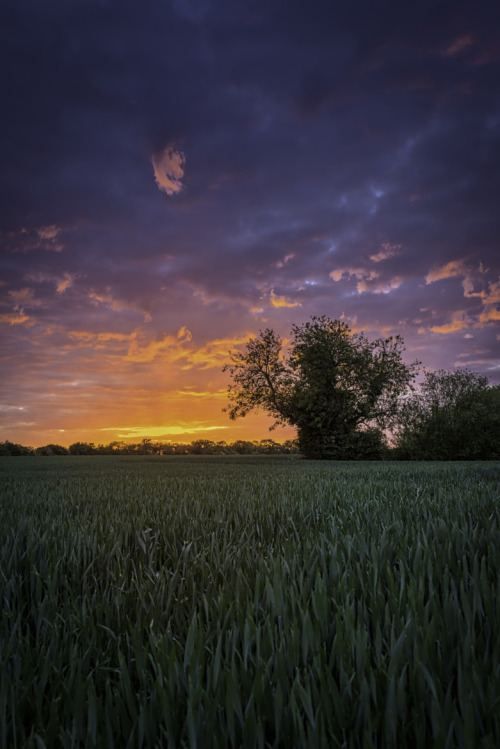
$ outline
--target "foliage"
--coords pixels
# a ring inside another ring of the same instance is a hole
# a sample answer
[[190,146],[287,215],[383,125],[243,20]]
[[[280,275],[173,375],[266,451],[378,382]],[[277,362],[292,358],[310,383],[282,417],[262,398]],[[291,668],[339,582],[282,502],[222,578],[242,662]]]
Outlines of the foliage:
[[362,334],[352,332],[346,323],[323,316],[299,326],[292,325],[290,350],[284,352],[282,339],[270,328],[248,341],[245,351],[231,353],[231,362],[223,368],[231,373],[232,380],[228,392],[231,405],[226,409],[232,419],[243,417],[254,409],[263,409],[275,418],[277,424],[289,424],[297,427],[300,451],[306,458],[348,458],[359,457],[358,447],[366,443],[360,433],[368,427],[384,427],[396,411],[399,396],[408,386],[415,375],[417,364],[407,365],[402,360],[403,342],[400,337],[380,338],[371,342]]
[[37,448],[36,447],[35,454],[48,456],[55,455],[68,455],[70,450],[60,445],[51,443]]
[[400,456],[406,459],[471,460],[500,458],[500,386],[489,387],[487,378],[465,369],[448,372],[443,370],[427,372],[419,390],[413,393],[402,403],[395,428],[396,446]]
[[12,456],[23,456],[33,454],[33,448],[10,442],[7,440],[0,444],[0,457],[5,456],[5,457]]
[[72,455],[90,455],[94,454],[98,451],[93,443],[77,442],[69,445],[69,453]]
[[498,588],[500,557],[499,468],[498,464],[307,463],[286,459],[106,457],[68,457],[64,459],[23,457],[0,463],[0,601],[0,745],[7,747],[246,747],[416,747],[497,747],[500,743],[500,615]]

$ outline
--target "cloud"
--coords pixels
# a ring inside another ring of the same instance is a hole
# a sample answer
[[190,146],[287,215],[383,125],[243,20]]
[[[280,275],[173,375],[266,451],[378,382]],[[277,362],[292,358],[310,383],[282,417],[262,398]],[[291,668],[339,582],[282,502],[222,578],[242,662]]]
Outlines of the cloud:
[[0,324],[13,325],[28,323],[32,323],[33,322],[32,318],[27,315],[21,310],[13,313],[0,314]]
[[227,389],[224,389],[213,392],[207,391],[181,390],[177,390],[177,395],[181,396],[181,398],[187,397],[202,398],[205,400],[211,398],[222,398],[227,399]]
[[117,431],[119,438],[126,438],[149,437],[176,436],[200,433],[211,431],[228,429],[228,425],[200,425],[199,421],[192,424],[186,423],[184,425],[170,426],[156,426],[134,427],[107,427],[99,431]]
[[489,284],[488,289],[483,295],[483,305],[489,305],[500,304],[500,276],[498,282],[493,282]]
[[397,276],[384,280],[380,278],[380,273],[372,269],[357,267],[346,267],[332,270],[329,275],[335,282],[339,282],[345,279],[349,280],[353,278],[357,280],[356,289],[359,295],[366,293],[377,294],[387,294],[401,286],[404,281],[402,277]]
[[136,312],[142,314],[145,322],[150,322],[152,318],[150,313],[142,308],[136,303],[125,300],[118,299],[114,297],[110,286],[108,286],[104,292],[98,292],[91,290],[88,292],[88,296],[92,304],[98,306],[102,304],[117,312],[130,311]]
[[186,364],[181,368],[185,370],[195,367],[200,369],[221,368],[228,360],[230,351],[244,344],[248,341],[250,334],[246,334],[245,336],[237,337],[215,339],[206,343],[202,347],[193,348],[188,352],[186,352]]
[[353,277],[360,280],[375,280],[380,275],[376,271],[358,267],[346,267],[332,270],[329,275],[335,282],[339,282],[344,278],[349,279]]
[[270,294],[270,298],[271,306],[275,308],[289,308],[300,307],[303,305],[299,302],[291,302],[287,300],[284,296],[277,296],[272,288]]
[[427,285],[440,280],[464,275],[468,272],[463,261],[461,260],[453,260],[443,266],[438,267],[428,272],[425,280]]
[[40,249],[46,251],[59,253],[64,250],[64,246],[59,239],[63,229],[55,224],[35,228],[28,229],[24,227],[9,231],[1,231],[0,236],[4,249],[10,252],[17,253],[24,253]]
[[178,331],[176,336],[179,341],[183,341],[188,342],[192,340],[192,335],[190,331],[185,327],[187,326],[182,326]]
[[402,244],[393,244],[386,242],[382,243],[380,251],[376,254],[370,255],[370,260],[377,263],[401,254],[402,248]]
[[469,327],[473,323],[465,311],[457,311],[452,314],[451,320],[448,324],[434,326],[430,327],[432,332],[440,334],[447,334],[459,332]]
[[42,301],[35,298],[33,289],[26,287],[18,290],[11,290],[8,295],[14,305],[14,310],[21,310],[26,307],[31,308],[42,306]]
[[277,262],[273,264],[274,267],[280,269],[284,267],[287,263],[295,257],[295,253],[287,253],[282,260],[278,260]]
[[95,333],[88,331],[83,331],[69,330],[66,335],[71,343],[61,344],[61,348],[68,350],[72,350],[78,348],[86,348],[90,347],[95,350],[104,350],[108,353],[125,353],[130,343],[136,336],[135,332],[129,334],[110,332]]
[[180,193],[183,189],[182,179],[184,175],[185,155],[182,151],[178,150],[172,146],[169,146],[158,156],[153,155],[152,160],[156,184],[160,190],[171,196]]
[[43,240],[53,240],[57,238],[61,231],[60,227],[53,225],[49,225],[51,226],[40,227],[37,232],[40,239]]
[[[478,269],[474,270],[466,266],[463,261],[452,261],[430,272],[426,278],[426,283],[429,284],[439,280],[462,276],[463,297],[470,299],[481,299],[482,311],[477,311],[474,317],[476,328],[500,320],[500,311],[496,308],[500,301],[500,277],[498,282],[489,282],[483,278],[488,271],[480,262]],[[441,333],[454,332],[461,329],[460,325],[465,328],[465,318],[461,317],[464,313],[456,312],[452,317],[452,322],[443,326],[434,326],[431,331]],[[467,324],[471,323],[473,319],[469,318]]]
[[184,349],[184,345],[191,340],[191,333],[185,328],[181,328],[176,335],[166,335],[159,339],[144,344],[138,338],[136,334],[133,335],[125,360],[137,362],[150,362],[160,356],[167,358],[169,362],[174,362],[186,357],[188,352]]
[[71,287],[78,276],[78,274],[73,274],[65,271],[62,275],[56,275],[42,271],[34,273],[32,273],[26,276],[26,280],[32,281],[36,283],[45,283],[43,282],[55,283],[57,293],[60,294],[64,293],[67,289]]
[[404,279],[399,277],[394,277],[387,282],[383,281],[374,282],[360,281],[357,284],[357,290],[359,294],[368,292],[375,294],[388,294],[392,291],[400,287],[404,281]]
[[465,34],[456,38],[446,49],[444,53],[445,56],[452,57],[459,55],[475,43],[475,36],[472,34]]
[[486,308],[479,316],[479,320],[480,324],[486,324],[492,322],[500,321],[500,310],[494,308]]
[[66,272],[65,271],[62,278],[58,280],[56,290],[58,294],[62,294],[69,288],[73,285],[76,275]]
[[3,302],[3,306],[12,306],[12,311],[0,315],[0,324],[10,325],[9,326],[25,324],[26,323],[32,326],[35,322],[33,318],[26,314],[25,309],[31,309],[41,307],[43,304],[42,300],[35,298],[34,291],[32,288],[27,287],[17,290],[10,290],[8,293],[8,301]]

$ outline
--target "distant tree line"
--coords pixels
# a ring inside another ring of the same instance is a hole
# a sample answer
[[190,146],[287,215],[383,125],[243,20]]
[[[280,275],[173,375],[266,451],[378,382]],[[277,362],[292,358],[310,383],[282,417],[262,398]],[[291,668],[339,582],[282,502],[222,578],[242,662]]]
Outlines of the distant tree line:
[[223,441],[197,440],[190,443],[156,442],[146,438],[138,443],[131,443],[115,441],[105,445],[91,442],[75,442],[67,448],[57,444],[49,444],[35,448],[25,446],[6,441],[0,444],[0,456],[40,455],[44,456],[65,455],[201,455],[262,454],[270,455],[287,454],[298,454],[298,447],[296,441],[290,440],[280,443],[270,439],[265,439],[258,441],[250,441],[240,440],[230,443]]

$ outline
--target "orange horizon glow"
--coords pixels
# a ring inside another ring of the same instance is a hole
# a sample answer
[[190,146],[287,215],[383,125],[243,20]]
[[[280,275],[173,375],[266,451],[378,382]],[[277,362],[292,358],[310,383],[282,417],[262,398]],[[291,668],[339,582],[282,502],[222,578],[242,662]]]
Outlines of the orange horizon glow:
[[143,327],[126,334],[104,332],[49,330],[37,342],[39,371],[51,367],[57,351],[62,352],[63,367],[49,378],[40,379],[38,388],[34,391],[28,374],[24,388],[23,373],[19,375],[19,391],[17,401],[0,408],[0,440],[35,447],[53,443],[67,447],[74,442],[92,442],[96,444],[108,444],[115,441],[139,442],[146,437],[158,442],[191,442],[197,439],[229,442],[270,438],[280,442],[296,437],[295,428],[285,427],[270,431],[273,420],[264,413],[255,413],[233,422],[223,410],[228,404],[227,387],[230,379],[221,369],[229,358],[229,351],[241,346],[250,337],[217,338],[195,345],[191,332],[183,325],[177,333],[150,339]]
[[209,440],[215,442],[225,442],[229,444],[240,440],[252,442],[270,439],[280,443],[297,438],[296,431],[293,427],[278,427],[272,431],[268,430],[274,421],[264,414],[255,414],[236,421],[228,421],[227,425],[221,423],[214,425],[192,423],[149,426],[95,427],[85,425],[72,427],[60,428],[50,426],[38,428],[27,426],[12,429],[3,433],[0,442],[9,441],[13,443],[35,448],[50,444],[57,444],[67,448],[72,444],[78,442],[107,445],[113,442],[139,443],[144,439],[150,439],[155,443],[168,443],[189,444],[197,440]]

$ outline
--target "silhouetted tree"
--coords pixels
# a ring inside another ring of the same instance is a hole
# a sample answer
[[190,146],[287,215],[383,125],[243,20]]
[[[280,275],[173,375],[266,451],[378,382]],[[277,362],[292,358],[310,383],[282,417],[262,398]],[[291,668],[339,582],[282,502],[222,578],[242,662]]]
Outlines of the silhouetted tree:
[[231,404],[227,409],[231,418],[243,417],[254,409],[263,409],[275,418],[275,424],[290,424],[297,428],[300,451],[306,458],[337,459],[357,457],[363,429],[376,426],[383,427],[395,413],[399,396],[406,390],[416,373],[417,363],[407,365],[402,360],[403,342],[400,337],[380,338],[371,342],[361,334],[352,332],[346,323],[323,316],[299,326],[292,326],[290,348],[284,352],[281,338],[270,328],[248,341],[245,351],[230,354],[231,361],[223,368],[231,373],[232,379],[228,393]]

